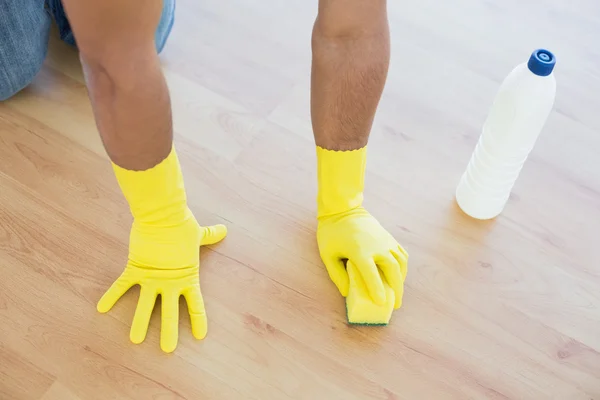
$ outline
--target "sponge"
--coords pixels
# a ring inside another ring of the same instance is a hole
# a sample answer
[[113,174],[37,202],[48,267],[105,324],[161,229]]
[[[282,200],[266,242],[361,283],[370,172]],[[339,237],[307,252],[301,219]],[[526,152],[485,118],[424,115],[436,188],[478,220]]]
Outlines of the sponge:
[[394,308],[395,300],[395,293],[379,270],[379,273],[383,282],[386,294],[386,300],[385,304],[380,306],[373,302],[368,292],[366,285],[357,268],[351,261],[347,261],[347,270],[349,278],[349,290],[346,299],[347,318],[349,323],[355,325],[388,325]]

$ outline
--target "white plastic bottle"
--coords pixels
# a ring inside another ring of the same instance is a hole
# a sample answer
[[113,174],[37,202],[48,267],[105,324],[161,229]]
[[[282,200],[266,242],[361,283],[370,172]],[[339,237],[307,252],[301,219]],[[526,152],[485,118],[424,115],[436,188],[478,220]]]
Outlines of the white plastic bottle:
[[533,52],[528,62],[518,65],[504,80],[499,90],[483,127],[483,131],[465,172],[462,176],[456,191],[456,200],[461,209],[467,214],[476,219],[492,219],[501,213],[508,199],[513,186],[549,115],[554,103],[556,87],[556,81],[552,72],[556,61],[555,57],[549,50],[539,49]]

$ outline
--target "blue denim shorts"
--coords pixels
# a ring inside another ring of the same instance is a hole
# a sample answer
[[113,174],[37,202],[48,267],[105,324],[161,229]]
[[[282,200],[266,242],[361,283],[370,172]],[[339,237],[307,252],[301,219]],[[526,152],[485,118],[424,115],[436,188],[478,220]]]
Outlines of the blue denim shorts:
[[[52,20],[56,22],[61,39],[76,47],[76,41],[62,5],[61,0],[0,0],[0,101],[7,99],[28,85],[39,71],[47,54],[49,33]],[[163,13],[155,35],[156,51],[161,52],[173,26],[176,0],[163,0]]]

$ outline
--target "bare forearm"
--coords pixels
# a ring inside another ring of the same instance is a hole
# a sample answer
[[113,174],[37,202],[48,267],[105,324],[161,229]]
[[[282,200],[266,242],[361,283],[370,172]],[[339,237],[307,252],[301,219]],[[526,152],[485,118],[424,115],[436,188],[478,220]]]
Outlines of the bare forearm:
[[311,109],[313,128],[316,144],[321,147],[334,150],[350,150],[364,147],[367,143],[378,104],[386,81],[390,54],[389,31],[385,6],[385,1],[365,2],[354,0],[322,0],[318,16],[313,30],[312,47],[313,52],[311,94]]
[[97,125],[107,153],[114,163],[127,170],[144,170],[154,166],[167,157],[172,147],[172,129],[171,108],[168,90],[160,65],[154,42],[155,31],[162,12],[162,0],[105,0],[101,2],[94,0],[63,0],[66,8],[77,42]]
[[99,131],[106,150],[112,161],[123,168],[131,170],[144,170],[152,167],[167,157],[171,149],[172,137],[172,123],[170,99],[165,81],[155,56],[151,57],[127,58],[124,62],[130,63],[131,72],[123,71],[113,74],[99,65],[83,62],[88,89]]

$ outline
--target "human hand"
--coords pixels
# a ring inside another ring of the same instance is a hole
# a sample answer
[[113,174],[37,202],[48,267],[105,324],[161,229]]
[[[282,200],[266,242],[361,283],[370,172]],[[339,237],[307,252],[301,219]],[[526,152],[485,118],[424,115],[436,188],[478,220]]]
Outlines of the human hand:
[[160,226],[134,222],[131,230],[128,262],[122,274],[105,293],[97,304],[98,312],[107,313],[123,294],[136,284],[141,288],[139,298],[130,332],[131,341],[137,344],[143,342],[146,336],[150,319],[157,296],[161,295],[161,325],[160,346],[163,351],[170,352],[175,350],[178,340],[179,306],[179,298],[182,294],[187,302],[194,338],[203,339],[207,332],[207,320],[199,280],[199,246],[213,244],[223,239],[227,233],[225,225],[217,225],[209,227],[201,227],[190,211],[186,209],[186,215],[182,223],[172,226]]
[[356,266],[362,277],[374,302],[380,305],[385,304],[386,296],[384,286],[378,268],[382,271],[385,278],[394,291],[395,297],[395,303],[394,308],[398,308],[402,305],[403,288],[407,273],[407,264],[408,254],[396,240],[382,227],[378,221],[361,206],[337,214],[329,215],[319,218],[317,233],[317,240],[321,257],[333,282],[344,297],[348,295],[349,280],[344,261],[348,260]]

